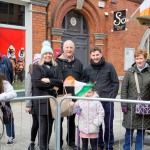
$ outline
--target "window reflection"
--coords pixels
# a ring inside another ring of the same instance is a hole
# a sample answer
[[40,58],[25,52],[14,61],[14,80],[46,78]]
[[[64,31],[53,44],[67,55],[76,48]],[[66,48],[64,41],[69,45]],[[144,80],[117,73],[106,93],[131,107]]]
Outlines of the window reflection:
[[21,26],[25,26],[25,6],[21,5],[14,4],[5,2],[0,2],[0,23],[3,24],[16,25]]

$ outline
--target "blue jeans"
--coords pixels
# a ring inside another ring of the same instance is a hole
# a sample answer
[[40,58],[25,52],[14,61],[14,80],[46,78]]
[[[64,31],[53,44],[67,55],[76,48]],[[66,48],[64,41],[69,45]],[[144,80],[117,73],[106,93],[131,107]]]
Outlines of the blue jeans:
[[8,137],[14,137],[15,138],[14,124],[14,121],[11,122],[7,124],[5,124],[6,128],[6,133]]
[[104,141],[103,138],[103,131],[102,124],[99,128],[99,132],[98,145],[102,148],[100,149],[104,149],[105,146],[106,150],[113,150],[114,140],[113,127],[114,111],[114,103],[110,102],[104,102],[102,103],[104,110],[105,114],[104,119],[105,130],[104,135]]
[[[128,129],[126,128],[125,138],[125,142],[123,146],[123,150],[130,150],[132,146],[133,142],[133,137],[134,129]],[[145,131],[146,130],[137,130],[137,133],[135,143],[135,150],[143,150],[144,137]]]
[[[15,134],[14,125],[14,121],[9,122],[11,123],[7,123],[5,124],[6,128],[6,133],[8,137],[14,137],[15,139]],[[11,107],[10,102],[5,102],[5,103],[11,110]]]

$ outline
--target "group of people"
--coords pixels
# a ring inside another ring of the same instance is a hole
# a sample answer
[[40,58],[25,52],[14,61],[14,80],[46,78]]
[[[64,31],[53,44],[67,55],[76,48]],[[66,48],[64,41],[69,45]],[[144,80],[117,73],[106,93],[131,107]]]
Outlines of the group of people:
[[[32,68],[32,74],[30,71],[30,75],[29,81],[26,87],[26,92],[26,96],[34,96],[51,95],[55,97],[59,94],[63,93],[63,81],[69,76],[75,77],[75,80],[88,83],[94,83],[94,89],[87,92],[84,96],[87,97],[92,97],[94,96],[108,98],[115,98],[118,93],[119,83],[117,74],[112,64],[105,61],[105,59],[102,55],[101,49],[96,47],[90,50],[90,56],[91,60],[89,65],[85,69],[80,60],[75,57],[74,53],[75,49],[75,44],[70,40],[66,40],[63,45],[63,53],[61,54],[54,60],[53,51],[48,41],[44,41],[42,46],[41,53],[38,60],[38,64],[33,63]],[[37,100],[31,101],[27,101],[26,106],[26,111],[32,113],[33,119],[33,125],[31,129],[31,142],[28,149],[31,150],[35,147],[35,139],[38,130],[38,142],[40,150],[47,150],[49,146],[49,142],[51,135],[52,131],[53,121],[51,110],[48,99]],[[113,149],[114,140],[113,129],[114,110],[114,106],[113,102],[98,102],[98,106],[96,101],[94,106],[93,104],[92,106],[95,111],[95,114],[98,114],[97,118],[97,122],[96,124],[98,129],[95,134],[89,133],[91,138],[96,139],[91,141],[93,150],[96,150],[98,146],[100,150],[105,148],[110,150]],[[75,143],[75,129],[76,131],[75,122],[75,114],[67,117],[67,134],[66,139],[67,145],[73,149],[77,149],[77,145]],[[60,149],[62,149],[63,143],[63,118],[61,118],[61,124]],[[86,137],[82,132],[83,142],[83,149],[87,149],[87,142]],[[67,93],[70,93],[75,96],[74,87],[66,87]],[[103,129],[102,125],[103,119],[105,124],[105,134],[103,140]],[[81,115],[84,111],[84,108],[82,106],[82,110]],[[74,103],[79,100],[73,100]],[[30,92],[27,91],[30,90]]]
[[[90,64],[84,67],[80,60],[74,56],[75,46],[71,40],[66,40],[63,45],[63,53],[58,56],[54,59],[53,51],[49,42],[45,41],[43,42],[41,52],[40,54],[35,54],[34,61],[26,78],[26,96],[39,96],[50,95],[55,97],[59,94],[63,94],[63,81],[69,76],[73,76],[75,80],[87,83],[93,83],[95,88],[88,91],[82,96],[86,97],[90,97],[92,101],[86,100],[74,100],[69,104],[74,110],[77,106],[81,108],[81,112],[79,114],[79,124],[80,136],[82,139],[82,149],[87,150],[88,144],[88,139],[90,139],[92,150],[113,150],[114,140],[113,126],[114,114],[114,103],[107,101],[103,102],[97,101],[93,101],[92,98],[98,97],[105,98],[116,98],[119,87],[119,82],[117,74],[113,65],[105,60],[100,48],[96,47],[90,50]],[[150,100],[150,63],[147,59],[147,52],[141,49],[137,49],[134,54],[135,62],[126,73],[122,83],[121,92],[121,99],[130,99],[137,100],[138,94],[134,74],[136,72],[138,77],[141,94],[141,99],[146,100]],[[54,120],[52,116],[51,109],[49,102],[49,99],[36,99],[38,100],[26,101],[26,112],[32,113],[33,121],[31,132],[31,142],[27,150],[33,150],[35,145],[35,140],[38,132],[38,143],[40,150],[48,150]],[[130,150],[133,143],[133,134],[134,130],[137,130],[136,143],[135,150],[143,150],[144,134],[146,129],[150,128],[150,121],[149,116],[142,116],[135,114],[135,104],[121,102],[123,117],[123,126],[126,130],[125,135],[125,141],[123,146],[123,150]],[[67,145],[73,149],[77,149],[77,145],[75,143],[75,120],[76,114],[67,117],[67,134],[66,139]],[[63,143],[63,118],[61,118],[61,123],[60,149],[62,149]],[[74,87],[66,87],[66,91],[74,96],[75,94]],[[0,96],[6,91],[2,90]],[[9,135],[13,138],[14,135]]]

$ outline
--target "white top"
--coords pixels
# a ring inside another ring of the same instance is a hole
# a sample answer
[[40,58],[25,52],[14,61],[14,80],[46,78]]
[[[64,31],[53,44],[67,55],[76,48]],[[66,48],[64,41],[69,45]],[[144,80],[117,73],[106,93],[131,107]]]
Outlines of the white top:
[[3,82],[4,88],[4,92],[0,94],[0,101],[5,100],[13,99],[13,98],[17,97],[17,95],[15,91],[12,86],[8,81],[4,80]]

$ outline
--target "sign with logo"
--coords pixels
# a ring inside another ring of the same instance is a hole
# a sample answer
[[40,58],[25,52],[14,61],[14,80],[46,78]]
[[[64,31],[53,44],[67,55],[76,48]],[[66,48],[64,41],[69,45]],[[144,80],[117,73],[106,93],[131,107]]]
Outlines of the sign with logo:
[[116,31],[125,30],[126,28],[126,10],[121,10],[123,11],[118,11],[114,12],[114,22],[113,23],[114,27],[114,31]]

